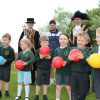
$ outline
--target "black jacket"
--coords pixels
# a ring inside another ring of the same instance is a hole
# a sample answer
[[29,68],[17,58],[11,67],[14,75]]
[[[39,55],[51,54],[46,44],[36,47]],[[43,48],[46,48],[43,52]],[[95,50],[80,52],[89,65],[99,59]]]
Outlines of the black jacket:
[[[38,31],[35,31],[34,40],[35,46],[35,50],[39,49],[40,45],[39,40],[40,36]],[[24,32],[22,32],[19,39],[18,46],[18,54],[21,50],[22,51],[19,45],[20,41],[24,36]],[[33,48],[31,49],[33,53],[35,53],[34,49]]]

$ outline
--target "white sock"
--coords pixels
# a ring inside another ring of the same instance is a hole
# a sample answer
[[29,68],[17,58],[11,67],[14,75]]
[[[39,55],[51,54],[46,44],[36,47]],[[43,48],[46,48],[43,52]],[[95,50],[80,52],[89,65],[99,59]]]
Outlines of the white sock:
[[23,85],[18,85],[18,91],[17,96],[21,96],[22,86]]
[[29,97],[29,89],[30,89],[28,84],[27,86],[26,84],[25,89],[25,97]]
[[51,78],[50,81],[50,85],[54,84],[54,79]]
[[56,98],[56,100],[60,100],[60,98]]

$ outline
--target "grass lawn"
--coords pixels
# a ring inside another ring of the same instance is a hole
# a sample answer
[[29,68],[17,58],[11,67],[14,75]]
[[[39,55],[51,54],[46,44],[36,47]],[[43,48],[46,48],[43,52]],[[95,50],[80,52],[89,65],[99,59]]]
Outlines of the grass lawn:
[[[17,70],[16,70],[12,67],[11,75],[10,88],[10,93],[11,97],[9,98],[5,98],[4,92],[5,93],[4,89],[4,85],[2,91],[3,96],[0,100],[14,100],[15,97],[17,93]],[[53,86],[49,86],[48,91],[48,95],[47,93],[49,100],[55,100],[55,85],[51,85]],[[62,88],[61,99],[62,100],[68,100],[68,96],[67,96],[65,88]],[[33,100],[33,98],[35,95],[35,86],[31,86],[30,91],[30,100]],[[95,95],[94,93],[90,92],[86,99],[87,100],[96,100]],[[21,100],[24,100],[24,88],[23,86],[22,96]],[[42,100],[42,95],[43,95],[41,90],[40,96],[40,100]]]

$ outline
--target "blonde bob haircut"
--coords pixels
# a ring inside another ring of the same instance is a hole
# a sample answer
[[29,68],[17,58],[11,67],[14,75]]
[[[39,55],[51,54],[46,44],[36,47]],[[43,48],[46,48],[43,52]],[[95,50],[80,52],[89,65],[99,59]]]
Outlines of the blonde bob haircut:
[[22,43],[26,43],[24,44],[28,45],[28,47],[31,47],[31,43],[29,39],[25,38],[26,39],[21,39],[20,44]]

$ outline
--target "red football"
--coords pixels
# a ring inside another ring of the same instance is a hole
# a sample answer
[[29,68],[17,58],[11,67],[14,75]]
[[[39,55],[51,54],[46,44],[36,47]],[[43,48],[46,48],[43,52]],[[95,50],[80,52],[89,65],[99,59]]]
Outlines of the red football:
[[69,54],[74,60],[72,61],[76,62],[80,61],[79,54],[80,56],[81,51],[77,49],[72,49],[74,50],[71,50]]
[[46,55],[50,54],[50,48],[47,46],[42,46],[40,49],[40,54],[42,55]]
[[15,65],[16,69],[21,70],[24,68],[23,62],[24,63],[22,60],[17,60],[15,63]]
[[62,58],[58,56],[54,58],[53,58],[52,62],[52,66],[55,68],[59,69],[63,67],[64,62],[63,58]]

